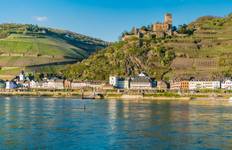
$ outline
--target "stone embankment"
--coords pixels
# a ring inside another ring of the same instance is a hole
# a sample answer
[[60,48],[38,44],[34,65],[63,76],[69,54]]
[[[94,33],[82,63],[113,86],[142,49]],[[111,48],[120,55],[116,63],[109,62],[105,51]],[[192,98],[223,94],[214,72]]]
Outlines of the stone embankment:
[[139,93],[141,92],[126,93],[118,91],[107,91],[107,90],[99,92],[95,91],[87,90],[89,91],[77,90],[27,90],[1,90],[0,92],[0,96],[32,96],[39,97],[37,96],[56,97],[71,97],[81,99],[115,99],[142,100],[193,100],[229,100],[230,97],[232,97],[232,94],[228,93],[220,93],[212,95],[213,94],[207,93],[197,93],[193,94],[187,93],[181,94],[173,92],[157,93]]

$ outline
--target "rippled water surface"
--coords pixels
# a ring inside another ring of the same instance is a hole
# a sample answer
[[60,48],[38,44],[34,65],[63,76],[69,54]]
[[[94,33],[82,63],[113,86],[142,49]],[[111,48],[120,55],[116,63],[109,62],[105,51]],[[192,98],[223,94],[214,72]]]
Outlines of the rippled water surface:
[[232,104],[216,102],[188,102],[130,101],[100,100],[96,101],[90,100],[63,99],[45,98],[8,97],[0,99],[0,149],[6,150],[17,149],[52,149],[56,150],[99,149],[172,149],[190,150],[221,149],[232,149]]

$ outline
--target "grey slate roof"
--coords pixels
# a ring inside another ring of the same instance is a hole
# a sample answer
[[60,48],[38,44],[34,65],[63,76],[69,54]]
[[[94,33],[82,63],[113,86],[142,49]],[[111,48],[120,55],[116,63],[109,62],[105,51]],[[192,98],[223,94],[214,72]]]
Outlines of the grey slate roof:
[[151,80],[151,79],[147,77],[142,77],[138,76],[134,78],[132,78],[131,82],[138,82],[136,83],[140,82],[143,83],[147,82],[148,83],[149,82],[150,84]]

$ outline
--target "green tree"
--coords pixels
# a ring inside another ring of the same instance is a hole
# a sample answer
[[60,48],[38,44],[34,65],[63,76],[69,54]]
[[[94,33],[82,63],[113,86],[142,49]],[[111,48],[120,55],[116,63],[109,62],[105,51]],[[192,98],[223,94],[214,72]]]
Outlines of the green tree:
[[186,34],[191,35],[195,32],[194,31],[193,29],[189,29],[188,26],[189,25],[184,24],[183,25],[179,25],[179,28],[178,26],[177,32],[181,34]]

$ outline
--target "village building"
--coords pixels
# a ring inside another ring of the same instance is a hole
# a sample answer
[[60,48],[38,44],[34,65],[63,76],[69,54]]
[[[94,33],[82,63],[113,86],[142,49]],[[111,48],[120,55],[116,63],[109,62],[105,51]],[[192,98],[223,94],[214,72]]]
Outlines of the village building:
[[109,79],[109,84],[115,87],[117,84],[118,79],[119,81],[119,77],[115,76],[110,76]]
[[157,84],[157,90],[162,91],[167,91],[168,89],[168,84],[164,81],[160,80],[162,81],[158,81]]
[[151,89],[153,88],[153,84],[151,78],[146,75],[147,74],[142,73],[137,76],[133,78],[131,78],[130,85],[130,89]]
[[185,90],[183,91],[189,90],[189,81],[181,81],[181,90]]
[[214,90],[212,89],[217,89],[221,88],[221,84],[220,81],[190,81],[189,84],[189,90],[193,90],[206,89],[210,89]]
[[232,90],[232,80],[231,79],[227,79],[221,82],[221,88],[227,90]]
[[114,88],[121,89],[151,89],[157,85],[156,81],[152,80],[149,76],[144,73],[142,73],[137,76],[132,78],[126,78],[126,79],[115,76],[110,76],[109,80],[109,84],[113,86]]
[[122,78],[114,76],[110,76],[109,83],[111,85],[115,88],[120,89],[129,89],[130,87],[130,79],[129,78],[127,79]]
[[170,90],[179,90],[184,91],[189,90],[189,81],[171,81],[170,84]]
[[17,81],[16,83],[18,88],[30,88],[30,81],[28,81],[24,80],[26,81]]
[[98,81],[92,81],[87,83],[87,87],[88,87],[96,89],[102,89],[105,84],[106,84],[106,82]]
[[17,84],[14,82],[10,81],[6,81],[6,89],[13,89],[17,88]]
[[181,90],[181,81],[171,81],[170,84],[170,90]]
[[49,84],[52,86],[54,86],[54,89],[60,89],[58,90],[64,89],[64,81],[62,80],[57,80],[55,81],[49,81]]
[[71,89],[71,82],[67,80],[64,80],[63,83],[65,89]]
[[81,81],[75,81],[71,83],[71,89],[75,89],[90,88],[99,89],[104,88],[102,87],[106,84],[102,82],[95,82]]
[[115,87],[119,89],[129,89],[130,87],[130,80],[128,79],[120,79],[119,81],[118,79],[116,86]]
[[35,82],[33,79],[31,82],[30,80],[29,87],[33,89],[40,87],[39,86],[38,82]]
[[60,90],[64,89],[64,85],[63,80],[48,80],[48,81],[36,82],[35,83],[33,82],[29,83],[32,85],[30,85],[31,87],[29,88],[32,88],[36,89],[34,88],[41,89],[49,89],[47,90],[51,89],[55,89]]
[[0,80],[0,89],[5,89],[6,87],[6,82],[2,80]]
[[19,76],[19,81],[24,81],[25,80],[25,76],[24,73],[20,73]]
[[84,88],[88,86],[86,82],[72,82],[71,85],[72,90],[73,89],[77,89]]

